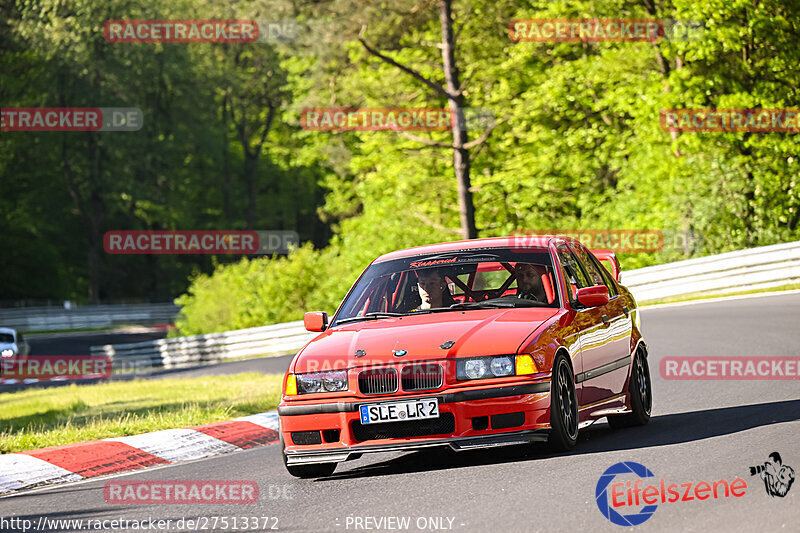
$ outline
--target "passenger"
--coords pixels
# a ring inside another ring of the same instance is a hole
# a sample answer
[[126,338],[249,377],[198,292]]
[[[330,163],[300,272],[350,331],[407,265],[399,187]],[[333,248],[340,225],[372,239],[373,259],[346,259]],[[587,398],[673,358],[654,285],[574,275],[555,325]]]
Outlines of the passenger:
[[541,267],[528,263],[517,263],[515,267],[515,271],[518,287],[516,296],[520,298],[538,301],[542,303],[548,303],[547,297],[540,277],[546,272],[540,271]]

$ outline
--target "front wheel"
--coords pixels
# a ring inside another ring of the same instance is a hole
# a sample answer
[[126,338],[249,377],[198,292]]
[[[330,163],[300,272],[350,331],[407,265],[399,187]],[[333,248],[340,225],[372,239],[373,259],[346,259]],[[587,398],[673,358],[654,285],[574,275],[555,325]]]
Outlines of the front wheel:
[[652,401],[652,389],[648,361],[643,351],[639,350],[636,354],[628,387],[632,412],[624,415],[614,415],[606,417],[611,428],[620,428],[644,425],[648,423],[651,415]]
[[306,479],[330,476],[336,469],[337,463],[326,463],[303,465],[288,465],[286,455],[284,452],[285,446],[282,433],[280,437],[281,453],[284,464],[289,474],[295,477]]
[[548,440],[548,446],[551,451],[559,452],[571,450],[577,442],[578,428],[578,406],[576,398],[574,379],[572,369],[567,359],[563,354],[559,354],[554,362],[551,380],[551,403],[550,412],[551,430]]

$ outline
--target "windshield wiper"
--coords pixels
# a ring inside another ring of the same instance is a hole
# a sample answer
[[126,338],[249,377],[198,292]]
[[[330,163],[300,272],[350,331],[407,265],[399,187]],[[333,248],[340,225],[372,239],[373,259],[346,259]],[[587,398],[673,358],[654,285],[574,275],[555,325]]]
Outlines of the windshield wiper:
[[362,315],[364,316],[359,316],[341,319],[336,321],[337,324],[374,319],[385,318],[408,316],[408,314],[404,313],[382,312],[373,312]]
[[481,302],[471,302],[455,303],[448,308],[452,310],[465,309],[478,309],[485,308],[483,309],[496,308],[513,308],[517,306],[513,303],[507,302],[479,301]]
[[522,299],[518,298],[501,300],[500,298],[496,299],[474,302],[468,302],[456,303],[450,306],[448,309],[458,310],[459,309],[481,309],[504,308],[531,307],[537,307],[546,306],[547,304],[533,300]]

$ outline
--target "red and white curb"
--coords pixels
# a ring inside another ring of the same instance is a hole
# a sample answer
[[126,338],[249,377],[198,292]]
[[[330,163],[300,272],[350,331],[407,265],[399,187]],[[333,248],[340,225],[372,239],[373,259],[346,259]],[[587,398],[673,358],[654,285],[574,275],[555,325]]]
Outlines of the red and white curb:
[[78,443],[4,455],[0,455],[0,495],[11,492],[46,485],[68,482],[155,466],[171,464],[229,453],[273,443],[278,441],[279,421],[276,410],[227,421],[180,429],[172,429],[131,436]]

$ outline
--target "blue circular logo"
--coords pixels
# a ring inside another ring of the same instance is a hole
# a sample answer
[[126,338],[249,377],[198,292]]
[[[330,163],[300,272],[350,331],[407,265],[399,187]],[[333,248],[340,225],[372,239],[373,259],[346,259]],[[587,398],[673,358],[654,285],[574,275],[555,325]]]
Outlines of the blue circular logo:
[[639,512],[625,515],[619,513],[613,509],[609,502],[609,498],[607,492],[608,487],[617,475],[628,474],[634,474],[640,478],[654,477],[654,474],[644,466],[635,462],[620,462],[611,466],[601,475],[596,486],[596,502],[601,513],[613,523],[622,526],[633,526],[641,524],[648,520],[656,510],[659,505],[645,505]]

